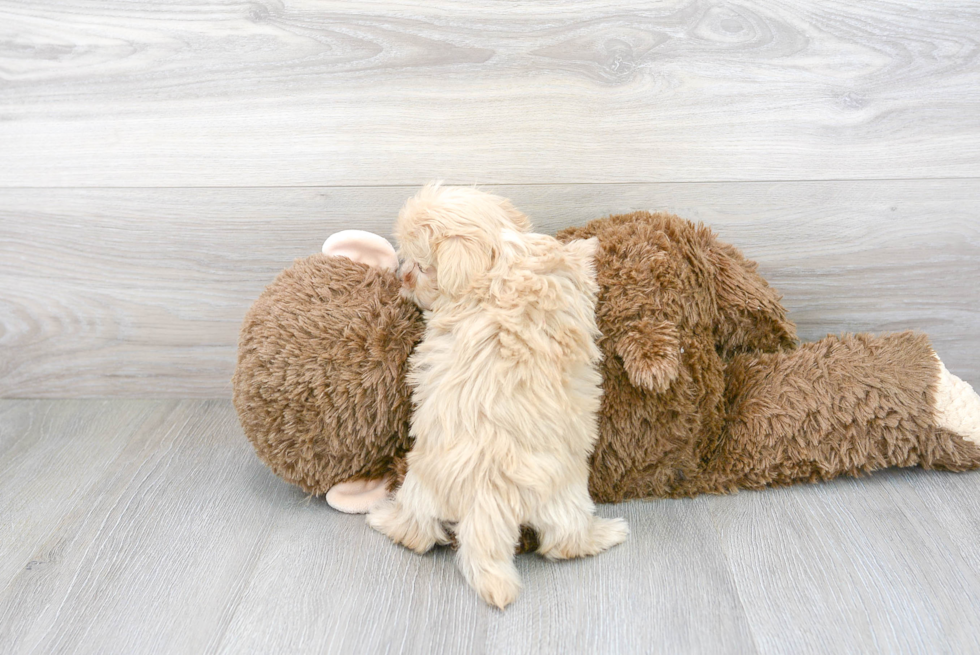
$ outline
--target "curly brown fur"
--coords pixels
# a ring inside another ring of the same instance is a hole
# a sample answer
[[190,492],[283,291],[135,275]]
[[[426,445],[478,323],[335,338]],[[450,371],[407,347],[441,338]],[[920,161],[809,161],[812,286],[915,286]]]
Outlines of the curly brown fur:
[[696,494],[701,486],[712,492],[825,480],[844,474],[857,476],[890,466],[935,468],[962,471],[980,464],[980,448],[956,435],[934,427],[933,398],[936,381],[936,358],[926,336],[911,331],[882,336],[860,335],[829,336],[817,342],[806,344],[789,356],[758,354],[736,356],[729,364],[725,397],[728,413],[724,440],[706,463],[702,477],[688,489]]
[[244,431],[261,459],[277,474],[311,494],[322,495],[338,482],[361,478],[377,478],[403,466],[404,455],[411,447],[408,431],[410,393],[406,380],[407,360],[424,327],[417,307],[399,296],[400,282],[394,273],[342,258],[317,255],[298,261],[280,274],[248,311],[241,331],[238,362],[233,380],[234,400]]
[[604,404],[600,411],[600,438],[593,456],[590,490],[596,502],[616,502],[631,498],[688,496],[858,474],[889,466],[927,466],[961,470],[980,466],[980,448],[935,426],[931,399],[938,372],[937,360],[925,336],[907,333],[878,337],[867,335],[832,337],[797,349],[794,326],[788,321],[777,293],[757,274],[757,267],[732,246],[718,242],[711,230],[667,214],[637,213],[604,219],[559,233],[560,240],[598,236],[601,245],[596,257],[600,288],[597,316],[604,355]]
[[598,502],[612,502],[629,498],[679,495],[701,474],[703,460],[722,436],[724,420],[725,357],[737,352],[790,350],[796,346],[794,326],[786,318],[778,296],[756,272],[756,267],[734,248],[718,242],[711,230],[665,213],[640,212],[594,221],[583,227],[565,230],[557,235],[560,240],[597,237],[601,243],[595,259],[600,289],[597,318],[602,336],[604,391],[599,440],[593,458],[590,492]]

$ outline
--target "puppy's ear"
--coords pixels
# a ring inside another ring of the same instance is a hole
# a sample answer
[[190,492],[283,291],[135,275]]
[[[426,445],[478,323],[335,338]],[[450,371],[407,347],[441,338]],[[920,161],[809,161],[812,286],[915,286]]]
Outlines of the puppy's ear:
[[451,297],[459,297],[473,281],[474,277],[490,268],[492,261],[492,254],[477,240],[464,236],[455,236],[444,239],[437,247],[435,262],[437,283],[441,291]]

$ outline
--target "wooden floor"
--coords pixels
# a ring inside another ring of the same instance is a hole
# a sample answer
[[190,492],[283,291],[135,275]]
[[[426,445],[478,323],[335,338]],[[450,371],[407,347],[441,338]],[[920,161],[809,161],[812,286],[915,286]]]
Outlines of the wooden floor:
[[864,479],[685,500],[661,500],[600,507],[600,515],[627,517],[633,533],[625,544],[593,559],[553,564],[531,555],[518,558],[525,589],[518,601],[504,613],[485,606],[463,582],[447,550],[420,556],[394,545],[367,527],[362,517],[340,514],[277,479],[260,463],[241,434],[230,402],[190,400],[0,400],[0,652],[7,653],[672,653],[980,653],[980,473],[952,474],[911,469],[886,471]]

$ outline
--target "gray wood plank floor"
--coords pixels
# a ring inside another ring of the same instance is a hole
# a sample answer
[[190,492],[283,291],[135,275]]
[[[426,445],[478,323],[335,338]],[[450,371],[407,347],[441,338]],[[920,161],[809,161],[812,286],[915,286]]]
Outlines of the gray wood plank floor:
[[485,607],[457,574],[450,551],[440,550],[421,557],[394,545],[367,527],[362,517],[342,515],[275,478],[250,451],[228,400],[0,400],[0,653],[684,653],[963,653],[980,651],[980,473],[952,474],[911,469],[886,471],[861,479],[688,500],[657,500],[599,507],[602,515],[627,517],[633,531],[626,544],[595,558],[552,564],[532,555],[518,558],[526,590],[505,613]]

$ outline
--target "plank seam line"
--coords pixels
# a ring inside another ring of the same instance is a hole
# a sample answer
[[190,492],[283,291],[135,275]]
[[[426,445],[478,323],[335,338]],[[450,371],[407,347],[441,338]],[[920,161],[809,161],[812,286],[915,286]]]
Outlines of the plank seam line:
[[[842,178],[796,179],[710,180],[679,180],[604,182],[535,182],[531,183],[511,182],[476,183],[472,186],[487,187],[515,186],[520,187],[577,186],[643,186],[666,185],[727,184],[819,183],[838,183],[932,181],[963,181],[980,180],[980,176],[954,176],[950,177]],[[147,186],[4,186],[0,185],[0,191],[33,190],[105,190],[206,189],[351,189],[394,188],[415,188],[420,185],[416,183],[400,183],[398,184],[280,185],[173,185]],[[462,183],[450,183],[455,185],[470,186]]]

